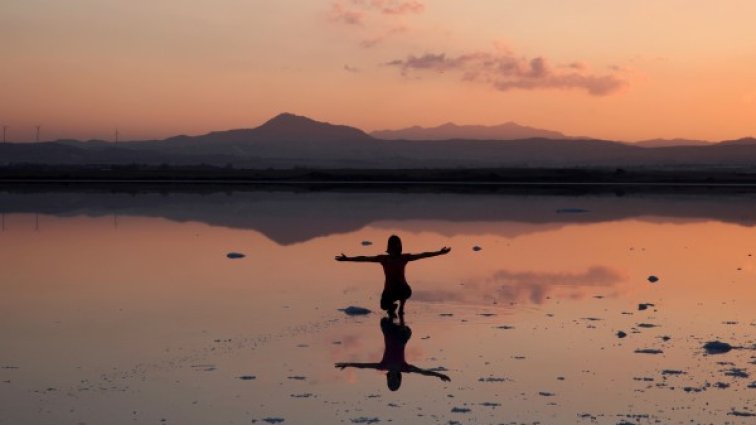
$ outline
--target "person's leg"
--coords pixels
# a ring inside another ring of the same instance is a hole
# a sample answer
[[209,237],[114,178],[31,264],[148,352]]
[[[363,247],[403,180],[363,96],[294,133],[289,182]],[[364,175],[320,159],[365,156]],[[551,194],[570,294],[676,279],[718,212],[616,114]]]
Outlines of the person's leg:
[[411,297],[412,293],[411,287],[407,284],[400,296],[399,302],[400,300],[399,313],[400,317],[403,317],[404,313],[404,307],[407,300]]
[[396,317],[395,311],[396,307],[395,301],[388,295],[390,294],[383,293],[381,299],[380,303],[381,309],[385,310],[391,318]]

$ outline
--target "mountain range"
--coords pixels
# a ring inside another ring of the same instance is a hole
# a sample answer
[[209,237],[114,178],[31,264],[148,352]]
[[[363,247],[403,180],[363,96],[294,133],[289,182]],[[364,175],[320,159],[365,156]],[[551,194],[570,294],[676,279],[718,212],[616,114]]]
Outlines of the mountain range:
[[377,132],[370,134],[353,127],[316,121],[306,117],[283,113],[255,128],[219,131],[197,136],[182,135],[160,140],[123,142],[117,144],[100,141],[59,140],[53,142],[0,144],[0,164],[55,164],[59,165],[150,164],[186,165],[191,164],[230,165],[242,168],[385,168],[389,169],[410,168],[565,167],[700,167],[752,168],[756,162],[756,139],[748,138],[704,145],[695,141],[649,141],[639,146],[615,141],[581,138],[565,138],[563,134],[508,123],[500,126],[460,126],[449,124],[429,129],[417,127],[391,132]]
[[569,138],[559,132],[523,126],[513,122],[509,122],[499,125],[490,126],[474,125],[457,125],[453,123],[447,123],[436,127],[428,128],[417,126],[396,130],[385,130],[372,132],[370,136],[385,140],[442,140],[455,139],[478,140],[512,140],[534,138],[563,139]]
[[685,139],[678,138],[672,139],[664,139],[660,138],[658,139],[653,139],[640,141],[632,143],[632,145],[652,148],[657,147],[666,147],[689,146],[705,146],[710,145],[713,143],[705,140]]

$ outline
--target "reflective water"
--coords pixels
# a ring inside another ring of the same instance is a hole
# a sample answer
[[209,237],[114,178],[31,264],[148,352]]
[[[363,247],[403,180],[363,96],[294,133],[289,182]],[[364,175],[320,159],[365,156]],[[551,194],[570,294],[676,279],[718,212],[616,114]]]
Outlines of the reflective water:
[[[753,423],[756,406],[756,197],[752,194],[668,195],[557,195],[291,191],[257,190],[200,193],[19,191],[0,190],[0,424],[154,424],[343,423],[491,424],[512,423]],[[384,278],[380,265],[335,262],[334,255],[374,255],[383,252],[388,235],[400,234],[407,252],[431,251],[451,245],[451,254],[410,263],[406,273],[414,294],[407,304],[406,326],[385,322],[378,305]],[[335,368],[336,363],[379,363],[390,346],[403,351],[407,362],[427,373],[403,373],[400,389],[390,392],[385,372],[371,368]],[[723,354],[706,354],[702,345],[715,339],[739,347]],[[374,312],[365,316],[348,316],[339,308],[362,306]],[[231,251],[247,255],[241,259],[228,259]]]

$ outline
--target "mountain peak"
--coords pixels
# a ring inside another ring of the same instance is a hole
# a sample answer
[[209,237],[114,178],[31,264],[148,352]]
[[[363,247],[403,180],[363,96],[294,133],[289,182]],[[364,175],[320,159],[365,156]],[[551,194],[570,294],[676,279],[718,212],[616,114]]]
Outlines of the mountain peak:
[[283,112],[270,119],[264,123],[261,127],[269,125],[287,125],[308,124],[317,123],[317,122],[307,117],[286,112]]
[[275,116],[260,126],[253,130],[257,135],[272,140],[278,139],[297,140],[358,140],[373,139],[368,135],[357,128],[341,125],[336,125],[326,122],[317,121],[305,116],[298,115],[291,113],[285,112]]

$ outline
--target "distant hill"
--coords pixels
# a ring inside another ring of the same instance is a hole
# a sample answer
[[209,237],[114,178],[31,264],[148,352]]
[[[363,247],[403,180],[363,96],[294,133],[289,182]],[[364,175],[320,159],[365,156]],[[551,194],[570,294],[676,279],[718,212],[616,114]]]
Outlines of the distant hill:
[[252,143],[285,143],[351,141],[358,141],[373,140],[370,136],[357,128],[341,125],[334,125],[329,123],[316,121],[309,118],[288,113],[282,113],[264,123],[258,127],[249,129],[238,129],[222,131],[216,131],[197,136],[191,136],[183,135],[171,137],[160,141],[134,142],[136,146],[147,144],[160,148],[165,147],[194,147],[202,145],[224,146],[241,145]]
[[53,141],[59,144],[77,147],[84,148],[104,148],[112,146],[110,142],[95,139],[86,141],[81,141],[73,139],[61,139]]
[[[445,125],[437,128],[451,130],[443,136],[452,136],[456,130],[468,134],[465,138],[383,140],[372,136],[357,128],[317,121],[306,117],[285,113],[277,116],[255,128],[218,131],[196,136],[183,135],[160,140],[111,143],[100,141],[66,141],[20,144],[14,143],[0,144],[0,164],[39,164],[103,166],[121,164],[168,165],[196,165],[201,164],[262,169],[285,169],[299,167],[329,169],[371,169],[485,168],[508,167],[531,168],[642,167],[665,168],[756,168],[756,139],[749,138],[702,145],[647,147],[613,141],[572,138],[553,138],[562,133],[534,130],[548,136],[501,140],[502,131],[510,129],[509,138],[520,131],[532,134],[530,129],[512,123],[494,127]],[[481,137],[492,132],[499,136],[482,139],[471,138],[469,129],[477,130],[476,136]]]
[[724,141],[723,141],[718,144],[722,145],[726,145],[728,146],[737,145],[756,145],[756,138],[751,137],[748,137],[744,138],[734,140]]
[[680,139],[682,138],[668,139],[663,139],[655,139],[645,140],[637,142],[630,143],[637,146],[652,148],[661,147],[693,146],[703,146],[712,145],[712,142],[702,140]]
[[373,138],[363,131],[353,127],[316,121],[309,118],[288,113],[282,113],[255,128],[218,131],[196,136],[182,135],[155,141],[143,141],[118,144],[124,149],[157,152],[170,155],[175,159],[171,163],[190,164],[200,163],[217,164],[236,164],[244,166],[283,167],[306,165],[313,161],[322,164],[330,164],[341,163],[344,158],[365,157],[363,151],[367,142],[374,142]]
[[302,140],[317,141],[363,141],[372,140],[372,137],[363,131],[353,127],[342,125],[336,125],[324,122],[319,122],[309,118],[288,113],[283,113],[266,122],[262,125],[250,131],[253,138],[270,142],[281,141],[298,141]]
[[250,129],[241,129],[222,131],[217,131],[198,136],[178,136],[166,139],[162,142],[180,145],[209,143],[215,145],[259,142],[274,143],[307,141],[312,142],[357,141],[373,140],[370,136],[357,128],[341,125],[334,125],[329,123],[316,121],[309,118],[288,113],[281,113],[258,127]]
[[503,124],[491,126],[475,125],[457,125],[453,123],[447,123],[436,127],[426,128],[417,126],[396,130],[389,130],[375,131],[371,133],[373,137],[384,140],[444,140],[455,139],[478,140],[512,140],[533,138],[564,139],[568,137],[559,132],[523,126],[513,122],[508,122]]

